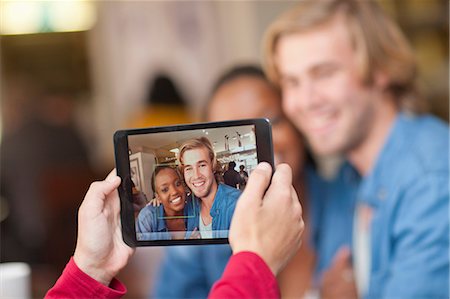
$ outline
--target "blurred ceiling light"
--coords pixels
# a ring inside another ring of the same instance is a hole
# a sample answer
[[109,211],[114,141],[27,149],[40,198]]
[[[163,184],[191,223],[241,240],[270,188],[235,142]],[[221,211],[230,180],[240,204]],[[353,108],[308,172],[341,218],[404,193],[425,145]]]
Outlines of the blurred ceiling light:
[[180,153],[179,152],[179,149],[178,148],[174,148],[169,151],[172,152],[176,154]]
[[96,16],[94,4],[92,2],[84,1],[54,1],[49,7],[49,24],[53,31],[80,31],[89,30],[94,24],[96,20]]
[[39,32],[40,30],[43,14],[42,3],[35,1],[11,1],[7,0],[5,1],[0,1],[0,29],[2,34],[23,34]]
[[1,34],[24,34],[46,32],[57,32],[80,31],[89,30],[95,24],[96,18],[96,9],[95,5],[92,1],[84,0],[58,1],[14,0],[2,0],[0,3],[0,30]]

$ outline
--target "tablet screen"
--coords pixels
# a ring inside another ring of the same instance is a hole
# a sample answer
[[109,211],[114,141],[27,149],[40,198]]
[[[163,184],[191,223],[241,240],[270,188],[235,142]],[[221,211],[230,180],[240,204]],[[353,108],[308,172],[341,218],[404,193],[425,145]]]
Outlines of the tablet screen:
[[[195,240],[214,241],[205,243],[223,243],[227,241],[229,229],[236,204],[246,186],[249,176],[260,161],[273,160],[266,148],[271,148],[271,138],[262,135],[258,123],[238,121],[234,126],[226,122],[211,124],[173,127],[169,130],[160,129],[146,130],[129,130],[122,134],[126,142],[116,140],[116,159],[121,147],[126,144],[128,150],[127,159],[128,167],[120,167],[125,159],[119,159],[118,166],[119,176],[126,177],[124,186],[128,195],[125,202],[133,205],[122,205],[122,215],[126,214],[122,219],[128,227],[125,231],[134,233],[134,241],[141,245],[165,245],[169,240],[179,244],[190,243]],[[258,150],[258,144],[265,140],[265,151]],[[266,156],[263,160],[260,156]]]
[[[236,202],[245,186],[248,176],[257,165],[256,140],[254,125],[215,128],[128,136],[131,179],[133,183],[133,194],[142,193],[142,199],[135,195],[137,201],[136,220],[136,240],[144,240],[198,238],[226,238]],[[202,205],[211,206],[209,215],[202,212]]]

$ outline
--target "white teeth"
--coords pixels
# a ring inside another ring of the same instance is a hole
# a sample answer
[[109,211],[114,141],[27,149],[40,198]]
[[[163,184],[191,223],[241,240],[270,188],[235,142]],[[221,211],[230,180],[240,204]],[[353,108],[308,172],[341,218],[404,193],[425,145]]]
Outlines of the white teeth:
[[181,197],[178,197],[172,200],[171,199],[171,203],[175,204],[181,201]]
[[318,124],[325,124],[330,118],[330,116],[323,116],[315,118],[315,122]]
[[205,183],[206,182],[202,182],[198,183],[193,183],[194,188],[195,187],[199,187],[204,185]]
[[323,115],[314,117],[311,118],[311,123],[313,128],[321,128],[327,126],[333,118],[333,114],[325,114],[327,115]]

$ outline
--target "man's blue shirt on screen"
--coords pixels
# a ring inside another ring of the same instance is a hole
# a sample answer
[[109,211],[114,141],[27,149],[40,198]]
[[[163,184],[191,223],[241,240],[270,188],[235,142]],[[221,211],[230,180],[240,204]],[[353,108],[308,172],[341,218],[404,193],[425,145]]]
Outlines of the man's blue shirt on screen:
[[[218,187],[210,213],[212,220],[212,224],[213,238],[228,238],[228,232],[237,201],[240,195],[241,195],[241,191],[237,189],[221,183],[218,183]],[[196,196],[194,202],[197,211],[200,211],[201,205],[200,198],[199,200]],[[199,224],[199,213],[197,212],[196,217],[193,221]]]

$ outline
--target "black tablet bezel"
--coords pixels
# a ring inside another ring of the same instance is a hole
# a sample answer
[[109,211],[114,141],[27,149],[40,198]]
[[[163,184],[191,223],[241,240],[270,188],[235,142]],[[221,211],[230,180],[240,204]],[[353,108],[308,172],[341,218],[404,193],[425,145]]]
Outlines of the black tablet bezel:
[[255,137],[258,163],[263,161],[267,162],[274,167],[272,137],[271,125],[269,119],[246,119],[241,120],[218,122],[199,123],[137,129],[120,130],[115,132],[114,137],[115,160],[118,177],[121,177],[122,181],[118,189],[121,205],[121,211],[122,233],[125,243],[132,247],[149,246],[188,245],[213,244],[228,244],[228,238],[198,239],[168,240],[137,240],[136,235],[134,213],[132,198],[132,193],[129,152],[128,136],[168,132],[193,130],[239,126],[250,125],[254,125],[255,129]]

